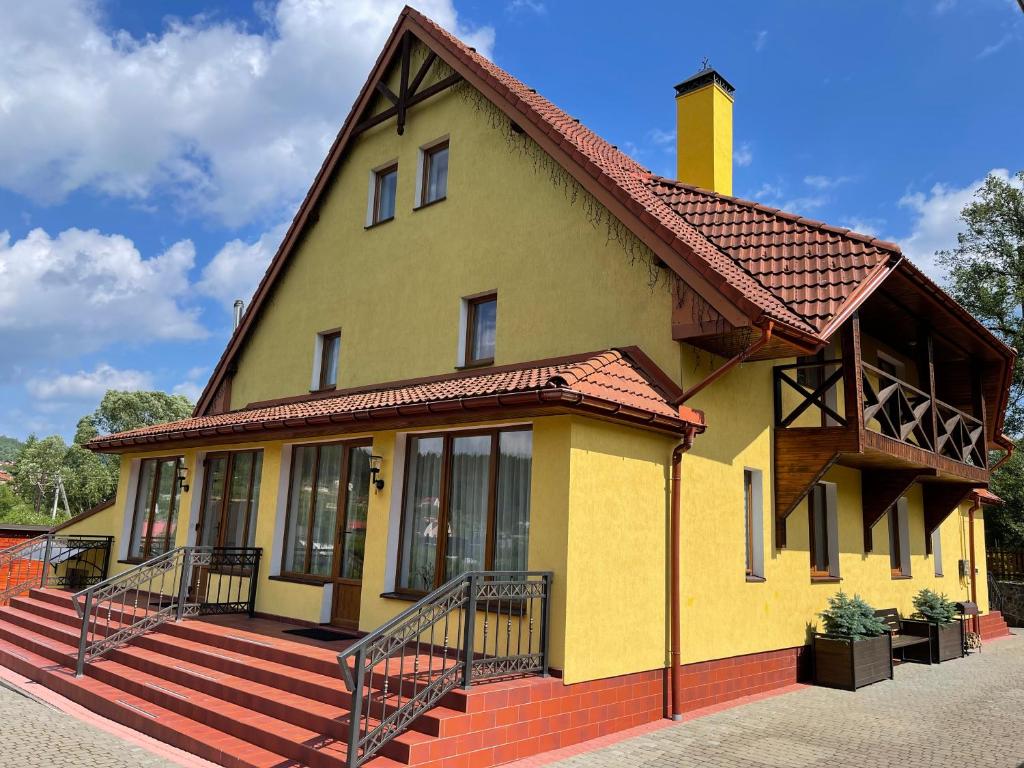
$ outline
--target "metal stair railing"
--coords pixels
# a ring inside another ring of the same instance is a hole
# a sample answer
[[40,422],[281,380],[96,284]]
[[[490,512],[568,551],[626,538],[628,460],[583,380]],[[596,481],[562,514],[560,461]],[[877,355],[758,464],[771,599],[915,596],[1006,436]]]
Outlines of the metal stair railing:
[[199,547],[189,546],[172,549],[75,594],[72,601],[81,623],[75,676],[83,675],[86,664],[167,622],[200,615],[246,612],[254,615],[261,549],[245,547]]
[[375,756],[388,742],[407,730],[412,722],[458,686],[468,689],[474,681],[533,674],[548,675],[550,592],[553,575],[549,572],[484,571],[462,574],[420,599],[417,603],[338,654],[343,679],[352,696],[347,760],[349,768],[357,768]]
[[47,533],[19,543],[0,551],[0,606],[7,604],[10,599],[26,592],[33,587],[79,588],[100,582],[107,577],[112,537],[89,535],[63,535]]

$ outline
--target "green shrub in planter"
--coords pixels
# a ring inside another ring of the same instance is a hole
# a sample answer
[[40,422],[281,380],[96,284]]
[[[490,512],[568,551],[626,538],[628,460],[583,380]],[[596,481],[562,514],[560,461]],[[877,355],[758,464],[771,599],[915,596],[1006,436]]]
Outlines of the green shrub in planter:
[[882,635],[888,631],[887,625],[876,617],[875,610],[858,595],[851,597],[841,591],[828,599],[828,608],[819,614],[824,624],[824,635],[835,638],[858,639]]
[[913,599],[913,604],[916,611],[916,616],[925,620],[938,624],[948,624],[954,621],[956,616],[956,605],[943,594],[939,594],[929,589],[922,589]]
[[888,627],[876,617],[874,609],[855,594],[852,598],[840,591],[828,600],[828,608],[820,614],[824,631],[815,635],[813,642],[815,666],[815,682],[820,685],[851,690],[879,681],[892,678],[892,645]]
[[923,589],[912,599],[916,610],[915,617],[904,621],[904,625],[918,623],[925,625],[929,639],[929,662],[938,663],[963,656],[965,643],[964,626],[956,617],[956,605],[945,596],[928,589]]

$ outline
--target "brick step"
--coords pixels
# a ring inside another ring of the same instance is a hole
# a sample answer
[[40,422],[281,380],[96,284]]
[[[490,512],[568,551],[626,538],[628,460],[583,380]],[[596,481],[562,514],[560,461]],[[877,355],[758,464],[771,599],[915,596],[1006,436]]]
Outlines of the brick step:
[[994,639],[1010,635],[1008,626],[1000,611],[991,611],[986,614],[980,616],[979,619],[980,630],[983,641],[987,639]]
[[[201,627],[195,636],[206,635],[202,627],[210,626],[198,621],[185,621],[179,623],[169,622],[160,626],[157,630],[133,640],[133,646],[151,650],[240,678],[246,679],[315,700],[328,702],[347,709],[351,706],[351,697],[342,679],[335,659],[331,670],[337,674],[329,676],[294,668],[287,664],[249,655],[252,650],[261,648],[255,642],[236,646],[245,650],[230,650],[181,636],[174,636],[166,630],[189,625]],[[61,622],[79,632],[81,623],[70,601],[59,602],[52,599],[39,599],[47,590],[34,590],[32,596],[19,598],[11,604],[21,610]],[[440,719],[468,710],[470,699],[475,692],[456,690],[446,695],[437,707],[419,718],[414,726],[418,730],[433,735],[440,733]],[[401,682],[397,665],[393,663],[388,680],[388,691],[397,692]],[[373,681],[375,690],[384,690],[384,678],[378,674]],[[410,685],[407,679],[402,690],[408,691]],[[296,643],[301,648],[309,647],[316,651],[325,651]],[[405,672],[411,671],[411,663],[407,662]],[[264,636],[246,633],[262,640]]]
[[[184,621],[162,625],[157,631],[162,633],[243,654],[289,667],[301,669],[325,676],[341,679],[336,652],[314,646],[289,641],[282,638],[272,638],[238,629],[224,627],[200,621]],[[74,612],[74,607],[69,593],[48,589],[33,589],[29,595],[33,598]]]
[[[86,669],[88,677],[172,713],[206,725],[256,747],[313,768],[342,768],[346,762],[345,737],[337,738],[268,715],[205,693],[197,689],[131,667],[111,658],[103,658],[90,663]],[[76,651],[71,645],[53,639],[49,633],[36,632],[10,621],[19,612],[8,609],[0,613],[0,640],[7,640],[50,661],[66,664]],[[406,764],[416,756],[417,742],[422,753],[430,738],[421,734],[403,734],[404,742],[395,741],[388,745],[388,752],[400,759],[388,762],[392,765]],[[39,629],[47,629],[40,619]]]
[[[255,680],[252,676],[241,677],[211,666],[198,656],[182,655],[170,659],[166,648],[146,648],[147,637],[142,637],[109,653],[108,657],[130,667],[258,711],[339,739],[347,738],[347,725],[342,725],[340,718],[347,718],[352,698],[341,680],[331,681],[329,687],[319,690],[322,696],[306,696]],[[52,604],[37,602],[29,598],[19,598],[10,605],[10,621],[77,648],[80,621],[76,615]],[[420,716],[411,725],[413,732],[399,736],[393,741],[396,759],[403,759],[419,742],[418,735],[439,736],[458,731],[461,724],[449,721],[465,714],[438,706]],[[250,669],[264,661],[238,658],[235,668]],[[215,661],[226,661],[224,654],[217,653]]]
[[62,666],[54,666],[51,660],[26,648],[20,636],[13,641],[0,636],[0,664],[58,693],[97,714],[214,763],[231,768],[269,768],[291,764],[288,759],[194,720],[182,716],[90,677],[75,678],[72,670]]

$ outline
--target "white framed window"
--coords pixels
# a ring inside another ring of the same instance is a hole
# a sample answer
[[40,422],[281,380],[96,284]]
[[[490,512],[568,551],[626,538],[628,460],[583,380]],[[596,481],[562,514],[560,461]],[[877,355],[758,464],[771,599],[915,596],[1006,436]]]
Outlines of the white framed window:
[[900,497],[896,503],[887,512],[888,522],[890,562],[891,575],[895,578],[911,576],[911,568],[909,536],[909,520],[908,503],[906,497]]
[[330,390],[336,388],[338,379],[341,344],[341,335],[340,328],[321,332],[316,335],[314,349],[312,375],[310,389],[314,391]]
[[835,483],[819,482],[812,489],[809,495],[809,534],[810,568],[812,578],[836,578],[840,577],[838,542],[838,530],[837,487]]
[[398,171],[398,162],[396,160],[377,167],[370,172],[369,178],[368,201],[365,226],[369,227],[394,219],[396,208]]
[[415,207],[419,208],[443,200],[447,197],[448,170],[449,164],[449,140],[447,136],[420,147],[418,160],[415,193]]
[[743,496],[745,543],[745,573],[749,580],[764,580],[763,503],[763,472],[757,469],[745,468],[743,474]]

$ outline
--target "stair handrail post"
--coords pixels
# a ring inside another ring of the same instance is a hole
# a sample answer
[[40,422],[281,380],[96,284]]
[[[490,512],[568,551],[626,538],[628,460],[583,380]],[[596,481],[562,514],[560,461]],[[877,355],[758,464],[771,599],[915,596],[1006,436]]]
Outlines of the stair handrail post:
[[463,644],[464,667],[463,672],[462,688],[466,690],[470,689],[472,682],[472,676],[475,639],[475,628],[477,608],[477,596],[479,581],[479,575],[475,572],[471,572],[468,576],[468,588]]
[[40,588],[45,588],[47,579],[47,571],[51,555],[53,540],[53,535],[52,531],[46,534],[44,559],[43,559],[40,578]]
[[354,668],[355,675],[351,692],[352,702],[350,710],[350,717],[347,762],[348,768],[356,768],[360,765],[359,754],[360,732],[365,681],[365,672],[366,650],[365,646],[360,646],[356,652]]
[[89,588],[83,595],[84,599],[82,614],[82,623],[80,631],[78,653],[76,661],[75,677],[80,677],[84,674],[86,651],[88,644],[88,632],[91,614],[93,609],[93,589]]
[[542,615],[543,625],[541,633],[541,637],[542,673],[543,677],[549,677],[549,666],[550,646],[549,642],[550,628],[550,614],[551,592],[553,573],[547,572],[542,575],[544,593],[542,599]]
[[105,536],[104,559],[104,564],[102,574],[100,581],[106,581],[109,577],[109,572],[111,556],[111,552],[113,544],[113,536]]
[[191,547],[186,547],[183,552],[180,570],[180,579],[178,587],[177,600],[175,615],[175,621],[178,622],[183,619],[191,578],[193,558],[195,548]]
[[248,605],[248,614],[249,618],[255,618],[255,610],[258,580],[260,566],[262,553],[262,548],[256,548],[254,553],[253,562],[250,573],[250,579]]

